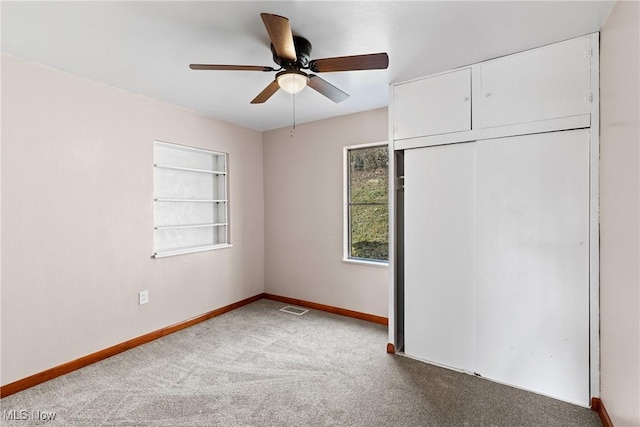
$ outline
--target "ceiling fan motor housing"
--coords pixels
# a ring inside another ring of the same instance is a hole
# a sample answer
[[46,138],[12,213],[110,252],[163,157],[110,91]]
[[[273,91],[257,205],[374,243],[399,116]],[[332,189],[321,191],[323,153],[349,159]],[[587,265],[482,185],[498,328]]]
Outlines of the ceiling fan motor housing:
[[290,61],[279,57],[274,48],[273,44],[270,45],[274,62],[283,68],[287,69],[292,68],[308,68],[310,60],[312,47],[311,43],[304,37],[293,35],[294,44],[296,52],[297,58],[295,62]]

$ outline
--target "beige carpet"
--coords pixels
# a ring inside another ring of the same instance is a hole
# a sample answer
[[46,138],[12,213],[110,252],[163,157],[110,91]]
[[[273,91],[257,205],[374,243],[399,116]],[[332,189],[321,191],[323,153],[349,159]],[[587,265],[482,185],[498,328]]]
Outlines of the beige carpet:
[[[285,304],[262,300],[17,394],[2,399],[2,426],[50,425],[54,426],[390,426],[600,426],[598,415],[593,411],[481,379],[432,366],[400,356],[385,354],[386,328],[375,324],[312,310],[302,316],[279,312]],[[35,422],[37,411],[56,414],[54,420]],[[27,420],[7,420],[21,411],[27,414]]]

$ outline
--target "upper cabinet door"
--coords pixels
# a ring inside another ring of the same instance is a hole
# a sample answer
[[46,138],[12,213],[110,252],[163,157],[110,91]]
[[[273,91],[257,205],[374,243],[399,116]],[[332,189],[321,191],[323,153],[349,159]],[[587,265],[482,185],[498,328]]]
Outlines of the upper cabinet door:
[[591,42],[588,36],[516,54],[481,64],[482,113],[482,127],[484,128],[522,123],[587,114],[591,112]]
[[467,68],[448,73],[422,79],[398,85],[394,89],[394,139],[402,139],[462,131],[471,130],[471,69]]

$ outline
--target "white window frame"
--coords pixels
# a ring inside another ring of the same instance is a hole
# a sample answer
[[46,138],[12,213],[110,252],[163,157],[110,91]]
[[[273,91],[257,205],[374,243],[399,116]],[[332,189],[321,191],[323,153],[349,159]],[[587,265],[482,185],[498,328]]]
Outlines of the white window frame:
[[[154,214],[153,228],[154,232],[153,253],[152,258],[160,258],[232,247],[230,241],[228,171],[228,154],[211,150],[155,140],[153,146],[154,194],[153,198]],[[184,195],[191,187],[186,187],[185,193],[175,189],[168,189],[159,175],[168,170],[179,178],[181,173],[198,175],[211,176],[213,183],[204,185],[212,187],[206,191],[206,197],[200,196],[196,198]],[[172,240],[168,237],[163,238],[163,234],[170,230],[188,242],[189,229],[212,229],[211,240],[206,243],[195,243],[190,246],[172,246],[166,242]],[[202,158],[203,154],[211,156],[211,164],[216,165],[206,168],[185,166],[182,162],[197,161],[196,155]],[[207,205],[211,203],[211,210],[205,209],[206,215],[211,215],[211,220],[205,223],[195,218],[203,214],[197,213],[198,209],[185,208],[185,205]],[[163,148],[182,154],[182,159],[174,163],[165,159],[159,162],[159,154]],[[174,223],[164,224],[167,220],[167,216],[180,217]],[[171,192],[171,196],[164,196],[167,192]],[[180,230],[184,230],[184,234],[180,235]],[[189,153],[194,155],[190,160]]]
[[[389,144],[386,142],[378,142],[345,146],[343,148],[343,262],[368,265],[380,267],[388,267],[389,261],[350,257],[350,242],[351,238],[350,227],[349,207],[350,191],[350,172],[349,151],[357,149],[379,147],[387,147],[389,156]],[[386,205],[390,207],[389,198]]]

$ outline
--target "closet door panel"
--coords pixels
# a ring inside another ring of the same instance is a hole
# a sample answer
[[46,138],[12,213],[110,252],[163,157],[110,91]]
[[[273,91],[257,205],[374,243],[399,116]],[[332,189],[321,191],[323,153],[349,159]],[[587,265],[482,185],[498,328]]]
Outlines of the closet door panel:
[[483,376],[564,400],[588,406],[589,402],[589,130],[575,130],[481,141],[477,142],[477,206],[476,289],[477,305],[476,324],[477,350],[476,369]]
[[588,36],[504,57],[481,64],[482,103],[481,108],[482,124],[484,128],[531,122],[591,113],[589,97],[591,93],[591,61],[590,54],[591,42]]
[[401,139],[471,130],[471,69],[467,68],[394,86],[394,139]]
[[474,313],[473,292],[474,270],[474,196],[475,154],[474,143],[459,144],[407,150],[404,155],[405,169],[405,235],[405,353],[416,358],[459,369],[473,371],[473,317]]

